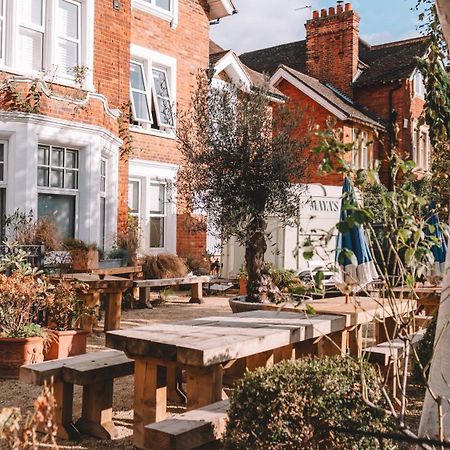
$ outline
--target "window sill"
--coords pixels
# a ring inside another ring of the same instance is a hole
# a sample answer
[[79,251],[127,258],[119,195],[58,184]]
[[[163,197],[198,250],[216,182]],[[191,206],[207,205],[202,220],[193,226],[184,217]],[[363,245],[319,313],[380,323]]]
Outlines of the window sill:
[[[60,76],[55,76],[47,75],[42,72],[32,70],[20,69],[22,68],[7,66],[0,62],[0,71],[5,72],[9,74],[26,78],[35,79],[39,79],[44,81],[49,84],[54,84],[75,89],[80,89],[92,92],[94,92],[94,86],[90,80],[86,81],[84,86],[80,87],[79,85],[75,83],[74,79],[66,77]],[[88,79],[91,77],[87,77]]]
[[170,12],[152,5],[142,0],[132,0],[133,7],[134,7],[140,10],[153,15],[159,18],[168,22],[172,22],[174,18],[174,13]]
[[130,131],[133,132],[154,136],[167,139],[175,140],[176,136],[174,132],[165,132],[154,129],[146,129],[139,127],[134,126],[130,126]]

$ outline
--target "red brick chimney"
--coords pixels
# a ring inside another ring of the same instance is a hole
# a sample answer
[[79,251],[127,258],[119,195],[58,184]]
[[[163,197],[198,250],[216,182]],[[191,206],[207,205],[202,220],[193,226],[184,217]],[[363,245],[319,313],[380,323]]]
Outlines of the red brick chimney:
[[338,2],[337,8],[331,7],[327,10],[314,11],[312,19],[306,22],[306,65],[308,74],[320,80],[329,82],[351,97],[353,96],[352,82],[357,73],[359,53],[358,47],[359,35],[359,16],[352,8],[352,4],[346,3],[344,7]]

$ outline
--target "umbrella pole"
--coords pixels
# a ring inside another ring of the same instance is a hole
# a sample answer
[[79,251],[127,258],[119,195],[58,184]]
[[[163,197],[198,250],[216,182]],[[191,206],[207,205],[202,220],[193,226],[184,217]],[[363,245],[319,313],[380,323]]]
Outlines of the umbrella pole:
[[345,294],[345,304],[348,304],[349,302],[349,294]]

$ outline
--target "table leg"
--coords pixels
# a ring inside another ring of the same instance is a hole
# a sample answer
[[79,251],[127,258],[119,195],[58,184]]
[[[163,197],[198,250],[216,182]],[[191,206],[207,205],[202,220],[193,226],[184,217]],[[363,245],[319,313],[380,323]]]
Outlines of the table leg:
[[75,425],[80,432],[102,439],[110,439],[117,436],[118,432],[113,423],[112,418],[113,379],[83,386],[83,394],[82,415]]
[[254,370],[260,367],[269,367],[273,365],[274,361],[274,355],[272,350],[264,352],[249,356],[246,359],[246,366],[248,370]]
[[376,344],[377,344],[393,340],[396,336],[398,332],[396,319],[393,317],[387,317],[376,321],[375,331],[376,337]]
[[187,406],[187,410],[193,410],[216,402],[222,400],[223,369],[221,365],[216,365],[204,368],[195,368],[191,367],[186,370],[186,392],[188,401]]
[[140,287],[139,290],[139,299],[138,306],[141,308],[146,308],[148,307],[148,303],[147,302],[150,296],[150,288],[148,287]]
[[354,328],[348,331],[348,346],[350,353],[350,355],[359,358],[362,356],[363,334],[362,329],[362,325],[356,325]]
[[[98,308],[100,304],[100,292],[88,292],[88,293],[80,295],[83,301],[83,303],[86,308]],[[91,317],[82,317],[81,322],[81,329],[91,332],[96,324],[97,320],[95,317],[89,316]]]
[[106,332],[120,329],[121,310],[122,300],[122,291],[107,294],[105,309],[104,331]]
[[316,345],[316,352],[317,356],[332,356],[339,355],[343,356],[346,354],[347,346],[347,337],[348,333],[346,329],[338,332],[331,333],[327,335],[322,336]]
[[67,440],[77,439],[80,436],[72,421],[73,403],[73,384],[62,382],[54,382],[53,389],[56,406],[54,413],[54,416],[57,427],[57,437]]
[[145,449],[145,444],[144,427],[149,424],[160,421],[165,419],[167,414],[167,372],[166,367],[156,365],[143,359],[137,358],[135,361],[135,380],[134,403],[134,417],[133,440],[134,445],[141,449]]
[[200,304],[203,303],[203,295],[202,282],[198,283],[192,284],[191,289],[191,295],[190,303],[196,303]]
[[243,377],[245,373],[246,367],[246,357],[238,359],[232,364],[224,370],[223,379],[224,384],[228,386],[232,386],[235,381]]

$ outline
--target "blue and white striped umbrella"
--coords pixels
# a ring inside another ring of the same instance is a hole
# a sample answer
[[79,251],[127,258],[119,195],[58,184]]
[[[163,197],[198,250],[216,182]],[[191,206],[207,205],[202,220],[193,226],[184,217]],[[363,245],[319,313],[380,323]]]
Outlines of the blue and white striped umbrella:
[[429,207],[429,214],[427,220],[427,224],[432,226],[432,229],[426,226],[425,233],[427,236],[436,238],[439,242],[434,244],[431,248],[434,258],[434,262],[431,271],[431,276],[441,276],[444,274],[445,266],[445,262],[447,251],[447,247],[446,236],[445,236],[440,223],[438,214],[436,210],[436,206],[434,201],[431,201]]
[[[356,292],[362,289],[369,283],[378,278],[378,274],[373,259],[366,237],[365,233],[361,225],[355,225],[344,233],[338,232],[335,258],[338,270],[334,277],[336,285],[340,291],[347,295],[352,292]],[[352,209],[348,209],[344,206],[351,205],[357,205],[356,195],[350,179],[346,177],[343,184],[340,221],[344,221],[353,214]]]

